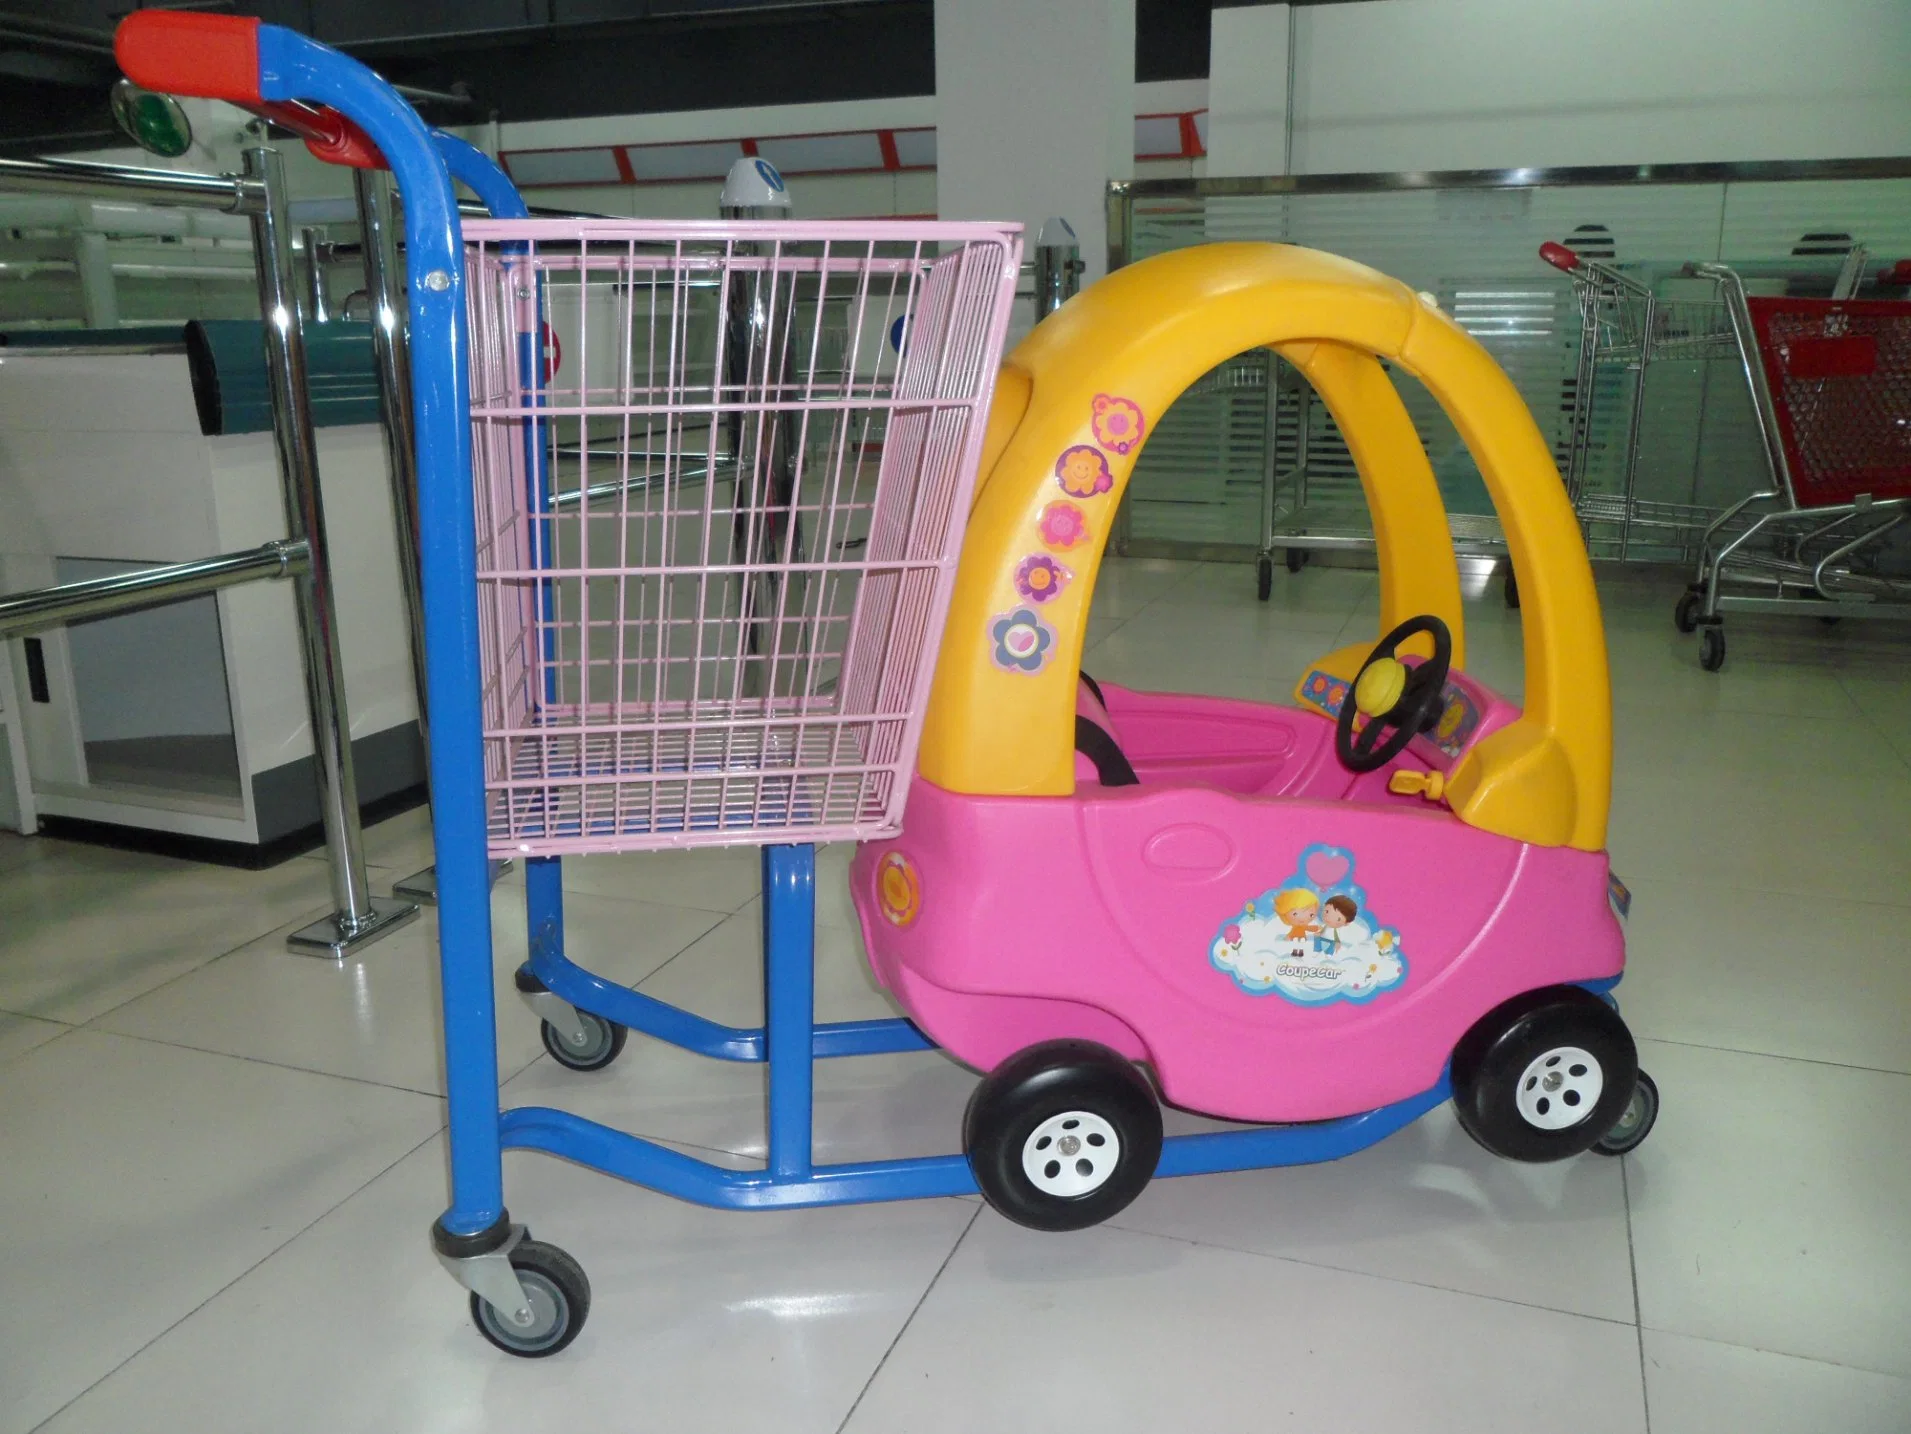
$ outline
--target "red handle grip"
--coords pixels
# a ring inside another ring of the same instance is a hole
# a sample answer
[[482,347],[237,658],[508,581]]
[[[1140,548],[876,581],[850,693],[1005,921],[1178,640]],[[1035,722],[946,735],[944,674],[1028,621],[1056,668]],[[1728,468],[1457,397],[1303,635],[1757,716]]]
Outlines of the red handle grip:
[[1888,285],[1897,286],[1911,285],[1911,259],[1903,259],[1895,262],[1888,268],[1880,272],[1877,278],[1877,282]]
[[122,19],[115,34],[115,57],[126,75],[143,88],[176,95],[223,100],[255,109],[261,105],[258,39],[259,19],[156,9],[140,9]]
[[125,17],[115,33],[115,55],[124,73],[141,87],[165,93],[224,100],[246,108],[301,136],[310,152],[322,161],[362,168],[385,168],[384,157],[356,125],[329,108],[292,101],[267,101],[260,95],[259,19],[142,8]]
[[1548,241],[1541,245],[1539,251],[1540,257],[1556,268],[1569,273],[1579,267],[1582,261],[1576,252],[1564,244]]
[[263,101],[251,108],[270,121],[299,135],[312,155],[324,162],[357,168],[380,169],[387,167],[384,156],[358,126],[331,108],[298,102]]

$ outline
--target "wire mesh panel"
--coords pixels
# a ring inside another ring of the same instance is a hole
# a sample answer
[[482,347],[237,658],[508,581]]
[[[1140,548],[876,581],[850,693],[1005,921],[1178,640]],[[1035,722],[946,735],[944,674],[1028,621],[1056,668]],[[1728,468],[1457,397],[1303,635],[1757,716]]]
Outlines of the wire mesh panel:
[[1864,494],[1876,499],[1911,498],[1911,303],[1892,301],[1838,301],[1752,297],[1747,301],[1798,506],[1805,508],[1847,503]]
[[489,842],[494,853],[564,853],[749,842],[878,837],[898,830],[1019,265],[1019,238],[1004,227],[945,224],[518,222],[467,224]]

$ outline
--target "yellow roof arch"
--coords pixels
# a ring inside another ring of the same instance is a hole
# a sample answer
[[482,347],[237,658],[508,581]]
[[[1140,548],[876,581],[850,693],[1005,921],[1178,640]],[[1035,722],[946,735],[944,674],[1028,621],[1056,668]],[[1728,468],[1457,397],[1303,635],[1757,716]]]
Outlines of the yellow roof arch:
[[920,773],[946,790],[980,794],[1063,795],[1073,791],[1073,711],[1087,613],[1108,529],[1148,431],[1199,375],[1244,349],[1271,345],[1306,374],[1334,415],[1360,470],[1379,544],[1383,629],[1415,613],[1435,613],[1455,632],[1455,665],[1463,663],[1464,641],[1457,567],[1437,486],[1399,396],[1377,360],[1392,362],[1418,377],[1442,404],[1475,458],[1501,518],[1521,590],[1526,669],[1524,718],[1480,741],[1450,777],[1451,806],[1472,825],[1541,844],[1603,849],[1610,790],[1610,694],[1603,633],[1589,562],[1550,453],[1522,399],[1489,355],[1448,317],[1396,281],[1346,259],[1284,244],[1214,244],[1176,251],[1117,270],[1047,319],[1004,361],[922,741]]

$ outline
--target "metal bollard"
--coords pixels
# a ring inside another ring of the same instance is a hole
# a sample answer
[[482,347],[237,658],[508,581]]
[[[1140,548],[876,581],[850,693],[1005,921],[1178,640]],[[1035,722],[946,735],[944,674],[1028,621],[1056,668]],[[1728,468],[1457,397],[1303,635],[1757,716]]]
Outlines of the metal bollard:
[[[398,238],[402,225],[396,213],[396,196],[387,172],[355,169],[355,193],[361,233],[360,253],[364,269],[381,397],[381,422],[385,436],[418,724],[422,743],[430,746],[419,543],[418,500],[404,295],[394,276],[399,275]],[[426,905],[437,904],[436,866],[429,866],[393,883],[393,897]],[[493,882],[511,866],[509,861],[494,859],[490,865]]]
[[1037,322],[1059,308],[1079,291],[1080,278],[1085,269],[1075,231],[1065,218],[1055,217],[1043,223],[1033,255],[1035,307]]
[[365,868],[343,672],[316,459],[316,450],[280,156],[263,147],[244,151],[245,175],[264,184],[264,203],[251,215],[288,542],[306,544],[310,567],[294,581],[322,818],[330,859],[334,912],[286,938],[291,951],[343,958],[417,916],[419,907],[411,903],[372,897]]

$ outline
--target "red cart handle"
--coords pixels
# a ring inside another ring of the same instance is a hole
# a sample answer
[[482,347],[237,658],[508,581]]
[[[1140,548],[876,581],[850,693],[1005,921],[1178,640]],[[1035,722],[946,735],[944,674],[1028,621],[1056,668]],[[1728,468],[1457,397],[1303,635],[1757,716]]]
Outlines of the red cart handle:
[[1577,269],[1582,263],[1581,257],[1572,249],[1564,244],[1549,241],[1542,244],[1539,249],[1540,257],[1554,267],[1568,273]]
[[115,56],[124,73],[143,88],[170,94],[224,100],[247,109],[299,135],[314,156],[325,162],[361,168],[386,168],[384,158],[360,128],[330,108],[293,101],[266,101],[260,93],[259,22],[258,18],[142,8],[122,19],[115,36]]
[[1911,285],[1911,259],[1902,259],[1895,262],[1878,274],[1877,282],[1884,285],[1899,286]]

